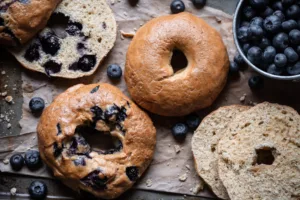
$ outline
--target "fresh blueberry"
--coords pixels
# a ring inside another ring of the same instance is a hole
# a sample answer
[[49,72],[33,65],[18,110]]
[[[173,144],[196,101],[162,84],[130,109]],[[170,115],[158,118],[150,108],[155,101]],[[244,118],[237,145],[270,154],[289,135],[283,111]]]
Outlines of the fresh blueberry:
[[262,55],[262,61],[265,63],[271,63],[273,62],[276,55],[276,50],[273,46],[270,46],[266,47]]
[[283,69],[281,68],[276,67],[276,65],[275,64],[271,64],[267,69],[267,72],[274,75],[281,75],[283,73]]
[[41,167],[42,165],[42,163],[39,152],[34,150],[30,150],[25,153],[25,163],[27,167],[31,170],[35,170]]
[[275,10],[278,10],[283,11],[284,10],[281,0],[280,0],[278,1],[277,1],[272,4],[272,8]]
[[263,37],[260,42],[259,45],[259,46],[261,49],[265,49],[267,47],[271,45],[271,43],[269,39],[265,37]]
[[13,155],[10,159],[10,164],[13,170],[17,171],[21,170],[24,165],[24,159],[22,155],[20,154],[17,154]]
[[255,17],[256,13],[254,9],[250,6],[246,6],[245,8],[244,6],[243,13],[244,15],[247,20],[249,20]]
[[185,4],[180,0],[173,0],[170,6],[171,10],[172,13],[175,14],[182,12],[185,10]]
[[122,69],[119,65],[115,64],[112,64],[108,66],[107,71],[107,76],[112,79],[120,79],[122,75]]
[[289,47],[284,50],[284,54],[286,55],[288,62],[292,62],[291,63],[298,61],[299,57],[298,55],[292,47]]
[[229,69],[229,73],[233,75],[236,74],[238,74],[239,70],[240,69],[238,64],[236,62],[232,61],[230,63]]
[[188,126],[186,124],[182,123],[179,123],[175,124],[172,128],[172,133],[175,138],[175,139],[180,140],[184,140],[188,132]]
[[250,25],[251,24],[247,21],[243,21],[240,25],[240,27],[244,27],[242,26],[249,27]]
[[251,47],[252,46],[248,43],[244,43],[246,44],[243,44],[242,48],[244,53],[247,54],[247,53]]
[[300,74],[300,61],[297,62],[297,63],[293,65],[288,67],[287,69],[287,73],[290,75],[296,75]]
[[297,22],[295,20],[289,19],[291,20],[284,21],[282,24],[282,29],[285,31],[290,31],[297,28],[298,26]]
[[31,199],[38,200],[42,200],[46,198],[47,194],[47,187],[45,183],[40,181],[33,181],[30,185],[28,189],[29,194]]
[[69,21],[66,28],[66,32],[70,35],[74,36],[76,35],[80,35],[81,31],[83,27],[81,23],[75,22],[70,21],[70,23]]
[[278,16],[280,19],[282,23],[285,19],[285,16],[283,12],[280,10],[278,10],[274,12],[273,15]]
[[291,6],[287,9],[286,14],[287,18],[292,19],[298,19],[300,16],[300,7],[297,5],[295,4]]
[[138,179],[139,175],[139,169],[135,166],[130,166],[132,167],[127,167],[126,170],[126,174],[130,181],[136,181]]
[[61,71],[62,64],[56,62],[52,60],[47,61],[46,64],[45,62],[43,66],[45,69],[46,74],[50,77],[52,73],[53,74],[58,73]]
[[247,54],[247,57],[250,62],[255,65],[256,65],[260,64],[262,56],[262,50],[258,47],[254,46],[250,48]]
[[263,88],[264,84],[264,79],[262,77],[258,76],[253,76],[248,80],[248,84],[251,89],[255,90]]
[[274,61],[274,65],[275,63],[276,67],[281,68],[285,67],[287,63],[287,56],[286,58],[285,54],[279,53],[275,56]]
[[259,10],[264,10],[266,7],[268,3],[268,1],[266,0],[250,0],[249,2],[252,7]]
[[250,21],[250,25],[256,25],[262,27],[263,27],[263,20],[264,22],[263,18],[259,17],[255,17]]
[[244,27],[240,27],[238,30],[237,35],[238,39],[242,42],[247,42],[249,38],[248,29],[248,27],[242,26]]
[[240,66],[245,64],[245,62],[242,56],[238,53],[236,53],[236,55],[234,57],[234,62],[236,62],[239,66],[240,64]]
[[263,35],[264,37],[264,32],[262,28],[260,26],[254,25],[250,25],[248,28],[248,36],[249,36],[251,40],[255,40],[257,41],[261,39],[262,39]]
[[279,34],[275,35],[272,42],[274,47],[278,49],[283,50],[288,47],[289,43],[289,36],[285,33],[277,33]]
[[289,35],[289,39],[291,43],[291,44],[295,45],[299,45],[300,43],[300,31],[296,29],[292,29],[294,30],[290,31]]
[[199,8],[203,8],[206,4],[206,0],[192,0],[193,3],[195,7]]
[[26,51],[24,55],[24,57],[27,61],[31,62],[36,61],[40,59],[40,52],[39,54],[40,45],[36,43],[33,43],[33,45],[32,43]]
[[190,129],[195,130],[199,125],[201,121],[199,116],[196,114],[191,114],[187,116],[186,123]]
[[50,30],[52,31],[47,31],[41,34],[40,34],[39,38],[41,42],[43,51],[47,54],[49,54],[53,56],[59,51],[60,47],[60,43],[59,38],[55,35],[54,31]]
[[282,21],[281,21],[280,17],[279,17],[275,15],[270,15],[272,16],[268,16],[264,21],[264,29],[269,32],[272,33],[276,33],[281,30],[281,25]]
[[283,7],[286,8],[290,6],[294,3],[294,0],[281,0],[282,2]]
[[271,7],[266,7],[264,11],[260,13],[260,16],[264,18],[265,18],[273,14],[274,13],[273,9],[269,8]]
[[39,97],[35,97],[31,99],[29,103],[29,107],[32,113],[41,113],[45,107],[45,103],[43,99]]
[[77,65],[78,69],[82,70],[84,72],[88,72],[93,69],[96,63],[96,56],[94,55],[83,55],[78,61]]

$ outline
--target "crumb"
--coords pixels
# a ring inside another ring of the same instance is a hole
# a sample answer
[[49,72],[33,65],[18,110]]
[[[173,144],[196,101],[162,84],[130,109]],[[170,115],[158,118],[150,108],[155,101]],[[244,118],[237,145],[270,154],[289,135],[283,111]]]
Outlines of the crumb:
[[168,144],[169,147],[171,147],[171,144]]
[[217,23],[221,23],[222,21],[223,20],[218,17],[215,17]]
[[2,114],[0,114],[0,118],[3,119],[4,117],[4,115]]
[[171,165],[169,164],[171,163],[167,163],[167,166]]
[[174,145],[175,151],[177,154],[181,151],[181,149],[179,145]]
[[5,99],[6,102],[11,103],[12,103],[13,99],[13,97],[11,96],[6,96]]
[[190,165],[187,164],[187,165],[184,166],[189,170],[190,170]]
[[12,196],[15,196],[17,191],[17,189],[15,188],[11,188],[10,192]]
[[204,189],[204,185],[199,183],[194,187],[190,189],[192,189],[192,193],[194,194],[198,194],[200,191]]
[[140,23],[140,26],[143,26],[143,23]]
[[245,101],[247,94],[243,94],[245,95],[241,96],[240,101],[243,102]]
[[2,71],[1,74],[4,75],[7,73],[4,71]]
[[152,180],[151,179],[147,179],[146,184],[147,187],[151,187],[152,185]]
[[131,32],[125,32],[122,30],[120,30],[121,35],[121,39],[123,35],[124,38],[133,38],[135,35],[135,33]]
[[7,88],[8,86],[9,85],[4,85],[4,88]]
[[187,174],[185,173],[180,176],[179,177],[179,181],[184,182],[187,180]]
[[137,28],[132,29],[136,32],[137,30]]
[[9,164],[9,160],[8,159],[4,159],[3,162],[5,165]]
[[11,123],[8,123],[7,125],[7,129],[10,129],[11,127]]
[[5,91],[6,92],[2,92],[1,95],[3,97],[7,96],[7,92]]

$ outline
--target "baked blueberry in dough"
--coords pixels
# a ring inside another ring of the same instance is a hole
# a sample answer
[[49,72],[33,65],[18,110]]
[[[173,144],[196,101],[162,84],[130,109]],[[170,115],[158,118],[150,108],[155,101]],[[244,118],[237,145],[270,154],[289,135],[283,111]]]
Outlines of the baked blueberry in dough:
[[30,42],[22,47],[17,47],[10,50],[18,61],[26,68],[43,73],[50,77],[77,78],[93,74],[98,67],[100,63],[112,48],[116,39],[116,22],[112,12],[105,0],[64,0],[57,8],[52,15],[46,27]]

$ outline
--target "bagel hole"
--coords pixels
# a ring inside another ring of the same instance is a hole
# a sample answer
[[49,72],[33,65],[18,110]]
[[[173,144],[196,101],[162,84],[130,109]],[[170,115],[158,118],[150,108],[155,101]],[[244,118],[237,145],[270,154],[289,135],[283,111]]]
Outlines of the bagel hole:
[[188,61],[185,55],[182,51],[178,49],[174,49],[173,52],[173,54],[171,60],[171,65],[173,69],[174,73],[176,73],[183,70],[183,69],[187,67],[188,63]]
[[254,165],[263,165],[261,164],[268,165],[272,165],[275,160],[275,158],[274,156],[276,152],[276,150],[275,148],[271,148],[267,147],[269,148],[258,149],[254,150],[256,151],[256,157]]

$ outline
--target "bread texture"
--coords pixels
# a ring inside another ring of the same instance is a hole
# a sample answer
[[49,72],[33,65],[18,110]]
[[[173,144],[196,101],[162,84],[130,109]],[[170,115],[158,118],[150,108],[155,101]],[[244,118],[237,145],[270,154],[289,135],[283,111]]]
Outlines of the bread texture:
[[18,61],[25,67],[31,70],[40,72],[52,77],[60,77],[73,79],[93,74],[114,45],[116,38],[117,25],[112,11],[105,0],[64,0],[57,8],[51,17],[47,26],[37,37],[23,47],[10,50]]
[[[65,183],[77,191],[83,190],[91,193],[97,197],[108,199],[112,199],[117,197],[127,190],[132,187],[135,182],[143,173],[149,165],[153,157],[156,141],[156,130],[147,114],[145,113],[131,101],[117,88],[109,84],[97,83],[98,84],[84,85],[80,84],[72,87],[60,95],[44,110],[37,128],[39,149],[42,159],[53,171],[55,176],[59,178]],[[94,134],[93,140],[97,140],[97,133],[99,138],[105,136],[111,136],[115,141],[115,148],[106,150],[96,148],[98,143],[92,148],[85,138],[88,134]]]
[[201,123],[197,129],[194,133],[192,140],[192,150],[194,158],[195,164],[196,169],[198,174],[209,186],[214,193],[220,198],[225,199],[229,199],[226,189],[223,185],[219,177],[218,170],[218,158],[217,145],[220,139],[224,134],[226,130],[228,123],[233,119],[239,114],[244,111],[249,109],[251,107],[245,106],[237,105],[228,106],[222,107],[213,112],[204,118]]
[[293,109],[289,107],[276,104],[266,103],[262,103],[244,112],[239,115],[229,123],[227,130],[221,139],[218,146],[219,160],[219,176],[227,190],[231,200],[251,200],[255,199],[266,200],[299,200],[300,196],[300,118],[297,112]]
[[[166,16],[158,17],[148,22],[138,30],[131,43],[128,49],[126,60],[125,77],[129,92],[134,101],[142,107],[151,112],[165,116],[183,116],[200,109],[210,106],[214,101],[222,90],[226,83],[229,66],[229,61],[226,48],[219,33],[200,18],[184,11],[183,13]],[[184,53],[187,59],[188,63],[187,67],[175,73],[170,63],[173,53],[177,48]]]
[[61,0],[13,0],[0,0],[0,45],[15,46],[24,44],[34,37],[35,34],[46,26],[47,21],[54,10],[61,1]]

